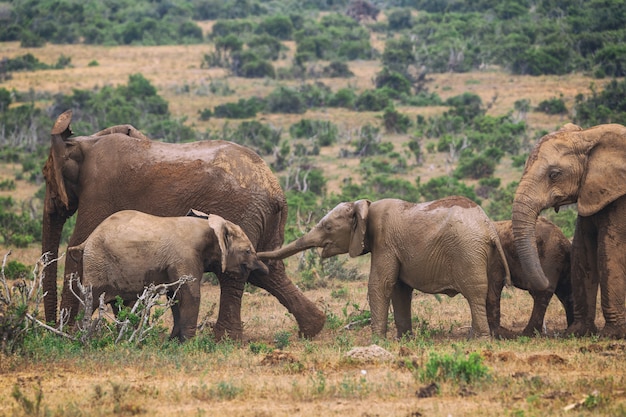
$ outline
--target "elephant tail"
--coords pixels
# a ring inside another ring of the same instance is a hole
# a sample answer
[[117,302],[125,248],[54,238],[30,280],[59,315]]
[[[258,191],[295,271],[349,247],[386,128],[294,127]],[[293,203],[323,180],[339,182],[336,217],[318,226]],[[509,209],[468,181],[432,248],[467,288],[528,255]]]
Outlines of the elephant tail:
[[76,246],[68,247],[67,252],[69,257],[71,257],[74,262],[78,263],[80,262],[82,258],[85,245],[83,243],[81,244]]
[[499,236],[495,227],[492,222],[490,229],[491,233],[492,242],[496,248],[501,260],[505,275],[505,286],[512,286],[511,276],[508,264],[505,253],[500,240]]

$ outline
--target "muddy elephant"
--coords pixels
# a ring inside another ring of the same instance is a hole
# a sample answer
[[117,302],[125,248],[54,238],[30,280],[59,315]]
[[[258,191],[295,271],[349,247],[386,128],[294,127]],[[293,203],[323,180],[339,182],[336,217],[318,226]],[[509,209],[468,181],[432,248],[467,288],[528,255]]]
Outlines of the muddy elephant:
[[463,197],[449,197],[434,201],[417,204],[395,199],[384,199],[373,202],[366,200],[340,203],[322,218],[313,229],[305,235],[276,251],[257,253],[260,259],[282,259],[309,248],[321,246],[323,258],[345,253],[353,257],[371,252],[371,265],[368,284],[368,296],[371,312],[373,336],[386,337],[389,306],[392,301],[398,337],[412,333],[411,304],[413,288],[431,294],[440,293],[452,296],[461,293],[468,301],[471,312],[473,335],[482,337],[490,334],[486,312],[486,305],[488,293],[488,267],[496,258],[506,266],[506,261],[494,226],[480,207],[470,200]]
[[[257,271],[263,274],[268,274],[268,267],[258,259],[253,245],[240,227],[214,214],[208,215],[192,210],[185,217],[160,217],[133,210],[123,210],[113,214],[100,223],[82,244],[68,248],[68,254],[82,266],[82,284],[92,288],[93,299],[97,301],[104,292],[104,303],[113,303],[118,296],[126,303],[134,303],[147,285],[172,284],[185,275],[194,279],[182,285],[176,295],[176,302],[172,306],[173,327],[170,337],[183,341],[195,336],[200,304],[200,283],[204,272],[230,272],[232,276],[245,282],[250,272]],[[172,287],[169,296],[174,296]]]
[[598,333],[595,321],[598,284],[601,292],[601,304],[605,322],[601,335],[616,338],[626,338],[626,309],[625,305],[626,285],[626,165],[626,127],[615,124],[606,124],[584,129],[572,124],[567,124],[558,131],[546,135],[535,146],[528,158],[514,198],[512,219],[514,236],[522,267],[528,271],[529,286],[537,290],[543,290],[550,284],[540,266],[535,237],[535,221],[542,210],[552,207],[557,211],[561,206],[577,203],[578,214],[572,244],[572,263],[571,276],[574,305],[574,322],[568,327],[567,334],[584,335]]
[[[549,287],[543,291],[535,291],[530,287],[516,251],[512,228],[512,222],[508,220],[494,222],[498,235],[506,257],[513,286],[528,291],[533,299],[533,307],[530,319],[521,334],[525,336],[541,335],[546,310],[553,296],[555,294],[563,306],[568,326],[573,322],[573,304],[570,274],[570,261],[571,243],[558,227],[544,217],[538,217],[536,225],[536,237],[541,267],[549,281]],[[516,336],[513,332],[500,326],[500,312],[498,303],[497,309],[492,313],[488,311],[490,328],[494,336],[507,338]],[[495,263],[489,273],[495,274],[495,278],[503,276],[502,263]],[[504,285],[503,280],[497,287],[499,301],[499,295]]]
[[[176,144],[151,141],[131,125],[114,126],[89,136],[71,137],[71,110],[58,116],[51,132],[51,150],[43,171],[46,181],[43,226],[42,251],[57,256],[63,226],[68,218],[77,212],[76,224],[68,246],[75,246],[84,241],[105,218],[118,211],[130,209],[165,217],[184,216],[191,207],[210,214],[216,214],[240,226],[258,251],[276,249],[282,245],[287,212],[286,199],[278,181],[262,158],[248,148],[227,141],[205,141]],[[249,282],[270,292],[295,316],[302,335],[312,337],[320,332],[325,322],[325,314],[297,288],[286,275],[283,262],[268,262],[269,274],[263,276],[255,271],[249,275]],[[218,317],[214,330],[217,338],[227,336],[238,339],[242,337],[241,306],[244,284],[241,280],[227,279],[228,272],[218,274],[221,292]],[[45,316],[49,323],[57,320],[57,268],[54,262],[46,269],[43,283]],[[77,264],[67,256],[65,266],[65,278],[60,308],[69,310],[71,318],[76,313],[77,303],[68,286],[68,276],[77,270]]]

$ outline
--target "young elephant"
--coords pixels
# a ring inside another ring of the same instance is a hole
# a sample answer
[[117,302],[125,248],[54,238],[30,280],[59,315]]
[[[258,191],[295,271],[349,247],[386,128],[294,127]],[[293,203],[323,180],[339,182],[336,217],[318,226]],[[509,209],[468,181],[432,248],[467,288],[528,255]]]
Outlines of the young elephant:
[[239,226],[216,215],[208,215],[193,210],[185,217],[160,217],[133,210],[125,210],[113,214],[103,221],[81,245],[68,248],[68,252],[76,261],[82,256],[82,281],[85,286],[92,285],[94,301],[104,292],[106,303],[111,303],[118,295],[126,302],[135,301],[146,285],[176,282],[181,276],[190,276],[196,279],[181,286],[177,296],[178,303],[172,305],[173,327],[170,338],[177,338],[182,341],[195,335],[200,303],[200,283],[203,272],[228,272],[236,274],[245,281],[252,270],[267,274],[269,269],[257,258],[255,250],[247,236]]
[[467,300],[471,311],[473,336],[490,336],[486,310],[488,291],[488,267],[497,258],[504,264],[508,281],[505,257],[494,226],[480,207],[470,200],[463,197],[449,197],[426,203],[416,204],[396,199],[384,199],[374,202],[362,200],[351,203],[341,203],[328,213],[310,232],[280,249],[270,252],[259,252],[259,258],[282,259],[311,247],[321,247],[323,258],[345,253],[353,257],[371,252],[371,267],[368,286],[368,297],[371,309],[373,334],[385,338],[387,329],[387,317],[391,299],[394,309],[394,317],[398,337],[412,332],[411,313],[412,288],[428,293],[442,293],[451,296],[461,293]]
[[[557,296],[565,310],[568,326],[573,322],[573,306],[572,289],[570,277],[570,261],[571,243],[558,227],[543,217],[539,217],[536,224],[536,238],[541,266],[549,282],[548,288],[543,291],[532,290],[520,262],[515,246],[512,228],[512,222],[508,220],[495,222],[496,229],[506,256],[512,283],[515,287],[529,291],[534,303],[530,319],[522,333],[525,337],[541,333],[546,310],[553,294]],[[513,331],[500,327],[500,314],[499,302],[494,312],[488,311],[490,327],[493,335],[499,337],[514,337]],[[496,278],[503,275],[500,263],[494,265],[491,271]],[[502,281],[497,288],[497,296],[498,300],[504,283]]]

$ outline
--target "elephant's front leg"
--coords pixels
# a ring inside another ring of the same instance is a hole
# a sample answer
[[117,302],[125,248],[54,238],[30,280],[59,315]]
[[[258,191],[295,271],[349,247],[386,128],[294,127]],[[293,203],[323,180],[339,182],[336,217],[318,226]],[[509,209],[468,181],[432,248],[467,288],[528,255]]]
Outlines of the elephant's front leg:
[[606,325],[600,333],[602,337],[615,338],[626,338],[626,253],[624,249],[626,245],[626,227],[620,227],[620,219],[626,218],[626,204],[614,204],[610,208],[606,229],[610,228],[610,232],[600,228],[599,234],[598,257],[598,267],[600,279],[601,305]]
[[399,265],[393,254],[374,254],[372,251],[370,273],[368,283],[368,298],[371,312],[372,332],[373,336],[386,337],[388,315],[391,297],[395,286],[398,281]]
[[184,284],[178,289],[178,293],[176,298],[178,302],[172,306],[172,311],[174,324],[170,338],[177,338],[182,342],[195,336],[199,314],[200,300],[200,278],[202,274],[191,275],[197,277],[194,281],[188,282]]
[[[326,319],[325,314],[295,286],[286,274],[284,264],[282,260],[266,261],[269,271],[269,275],[259,275],[252,273],[249,277],[249,282],[257,286],[266,290],[276,297],[282,305],[286,307],[290,313],[294,315],[299,327],[300,335],[307,338],[311,338],[315,336],[323,329]],[[225,294],[233,302],[236,295],[235,288],[232,288],[227,295],[222,292],[222,297],[220,305],[220,318]],[[234,320],[226,320],[223,324],[235,325]],[[234,306],[224,313],[234,314]],[[243,293],[243,285],[240,292]]]
[[243,336],[243,332],[241,320],[241,302],[243,294],[245,282],[239,279],[236,279],[227,273],[216,273],[220,284],[220,296],[219,309],[217,321],[214,327],[214,334],[216,339],[220,340],[226,337],[236,340],[241,340]]
[[590,219],[578,216],[572,244],[571,261],[571,275],[572,295],[574,307],[574,322],[566,329],[566,334],[572,334],[576,336],[583,336],[597,333],[597,328],[595,324],[596,301],[598,286],[597,251],[597,230]]
[[522,335],[530,337],[542,333],[543,329],[543,323],[546,311],[553,294],[551,291],[545,291],[535,292],[531,291],[530,293],[533,299],[533,309],[528,323],[522,333]]
[[411,312],[411,305],[413,290],[414,289],[399,279],[392,291],[391,300],[397,333],[397,338],[400,339],[405,336],[410,337],[413,335],[412,329]]

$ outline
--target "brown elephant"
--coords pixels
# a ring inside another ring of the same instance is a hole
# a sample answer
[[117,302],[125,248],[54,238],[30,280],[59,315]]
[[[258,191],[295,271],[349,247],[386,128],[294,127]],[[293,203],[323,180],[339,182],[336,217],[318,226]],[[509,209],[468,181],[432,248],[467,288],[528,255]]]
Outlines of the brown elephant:
[[386,337],[389,306],[392,301],[398,337],[412,333],[411,304],[413,288],[428,293],[440,293],[452,296],[461,293],[468,301],[471,311],[473,336],[488,337],[490,333],[486,311],[487,296],[494,291],[489,291],[488,270],[491,263],[497,260],[504,263],[508,280],[508,267],[494,225],[479,206],[467,198],[454,196],[426,203],[416,204],[396,199],[384,199],[374,202],[363,200],[341,203],[324,216],[310,232],[276,251],[257,253],[260,259],[282,259],[312,247],[321,247],[323,258],[345,253],[353,257],[371,252],[371,266],[368,284],[368,298],[371,311],[373,336]]
[[[68,246],[79,245],[108,216],[118,211],[130,209],[165,217],[184,216],[191,207],[210,214],[216,214],[240,226],[258,251],[276,249],[282,245],[287,214],[286,199],[278,181],[262,158],[248,148],[227,141],[205,141],[177,144],[166,143],[150,140],[130,125],[115,126],[89,136],[71,138],[71,110],[58,116],[51,132],[51,147],[49,157],[43,169],[46,182],[43,225],[42,251],[57,256],[63,224],[77,211],[76,225]],[[282,262],[268,262],[269,274],[261,275],[254,271],[248,278],[249,282],[270,292],[296,317],[302,335],[312,337],[320,332],[325,322],[325,314],[297,288],[286,275]],[[214,329],[217,338],[226,334],[233,338],[242,338],[241,305],[244,283],[239,280],[225,279],[226,274],[218,273],[221,295],[217,322]],[[46,321],[55,322],[57,314],[56,262],[46,269],[43,284]],[[65,280],[60,308],[69,310],[71,318],[77,312],[77,300],[72,295],[67,282],[70,274],[77,271],[77,264],[68,256],[65,265]]]
[[561,206],[577,203],[578,215],[572,245],[571,259],[572,263],[571,276],[574,304],[574,320],[567,330],[568,334],[581,335],[597,333],[595,321],[598,283],[601,291],[601,304],[605,322],[601,335],[609,337],[626,338],[626,309],[625,305],[626,285],[626,162],[626,127],[615,124],[607,124],[584,129],[569,123],[561,129],[544,136],[537,144],[530,154],[514,198],[512,219],[514,236],[522,267],[528,271],[528,283],[531,289],[542,290],[547,288],[549,283],[540,265],[535,238],[535,224],[537,217],[542,210],[551,207],[558,211]]
[[[557,297],[565,310],[568,327],[573,321],[573,304],[570,274],[570,261],[571,243],[558,227],[544,217],[538,217],[536,225],[536,234],[537,244],[541,266],[550,284],[547,290],[541,291],[532,290],[529,286],[523,269],[516,251],[512,228],[512,222],[508,220],[494,222],[497,232],[507,260],[512,284],[516,287],[528,291],[533,299],[533,308],[530,319],[522,332],[523,336],[533,336],[541,333],[546,310],[554,293]],[[500,311],[498,305],[493,313],[488,310],[490,328],[494,336],[506,338],[516,336],[513,332],[500,326]],[[490,273],[495,273],[495,278],[503,276],[501,263],[495,263]],[[503,280],[497,289],[500,293],[504,285]]]
[[[268,273],[268,267],[257,258],[253,245],[240,227],[214,214],[208,215],[192,210],[185,217],[160,217],[133,210],[123,210],[113,214],[100,223],[82,244],[68,248],[68,254],[82,266],[82,284],[92,288],[92,296],[95,301],[104,293],[103,302],[112,304],[119,296],[126,304],[132,304],[149,284],[171,284],[185,276],[195,279],[190,282],[184,283],[176,294],[176,302],[172,306],[173,327],[170,337],[183,341],[195,336],[200,304],[200,283],[204,272],[228,272],[244,283],[250,272]],[[91,310],[84,313],[91,316]],[[174,296],[172,288],[169,295]]]

